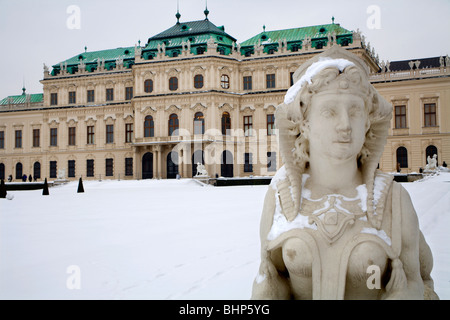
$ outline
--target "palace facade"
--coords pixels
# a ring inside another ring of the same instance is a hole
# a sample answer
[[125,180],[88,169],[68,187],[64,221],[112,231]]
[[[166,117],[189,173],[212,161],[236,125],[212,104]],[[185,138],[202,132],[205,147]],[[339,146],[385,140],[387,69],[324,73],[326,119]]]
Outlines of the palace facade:
[[241,43],[207,19],[209,12],[205,10],[205,20],[181,22],[179,14],[174,26],[148,39],[147,44],[92,52],[86,50],[49,68],[44,65],[43,94],[25,94],[7,97],[0,101],[0,178],[21,179],[23,174],[32,174],[36,179],[57,178],[60,174],[69,179],[133,179],[191,177],[196,175],[196,163],[203,163],[211,177],[271,176],[282,164],[278,150],[274,124],[274,113],[292,82],[292,74],[305,61],[333,45],[340,45],[361,57],[370,66],[372,83],[393,106],[392,128],[380,165],[383,171],[395,171],[399,162],[402,172],[411,172],[425,166],[427,155],[437,154],[439,163],[450,158],[450,61],[448,56],[386,63],[379,60],[374,51],[359,32],[350,31],[335,23],[282,30],[262,32]]

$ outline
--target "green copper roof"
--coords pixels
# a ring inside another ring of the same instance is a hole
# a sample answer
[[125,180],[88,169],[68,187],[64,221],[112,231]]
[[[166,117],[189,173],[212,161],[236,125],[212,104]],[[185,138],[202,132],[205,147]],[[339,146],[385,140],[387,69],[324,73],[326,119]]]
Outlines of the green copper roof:
[[32,103],[38,103],[43,102],[43,95],[44,94],[41,93],[37,94],[26,94],[11,96],[9,96],[1,100],[0,101],[0,105],[17,104],[23,104],[27,102],[27,97],[29,97],[29,102]]
[[272,31],[264,31],[245,41],[241,43],[242,47],[255,45],[259,43],[263,45],[269,44],[276,43],[280,40],[286,39],[287,42],[302,41],[305,37],[309,37],[312,39],[327,38],[328,33],[333,34],[334,31],[337,36],[348,35],[352,35],[352,32],[342,27],[338,24],[324,24],[326,25],[321,25],[297,28],[288,29]]
[[205,20],[185,22],[181,22],[176,24],[170,28],[148,39],[148,45],[151,41],[158,40],[163,40],[171,38],[185,37],[186,40],[190,37],[197,35],[206,34],[216,34],[221,36],[228,37],[234,41],[236,41],[236,39],[227,34],[224,30],[224,27],[218,27],[209,21],[205,19]]
[[63,61],[53,66],[54,67],[59,67],[61,63],[69,65],[78,65],[81,60],[86,64],[92,63],[96,63],[100,60],[104,58],[105,62],[110,61],[114,61],[117,59],[122,58],[123,60],[130,59],[134,59],[134,47],[120,47],[120,48],[89,52],[84,52],[77,55],[69,59]]

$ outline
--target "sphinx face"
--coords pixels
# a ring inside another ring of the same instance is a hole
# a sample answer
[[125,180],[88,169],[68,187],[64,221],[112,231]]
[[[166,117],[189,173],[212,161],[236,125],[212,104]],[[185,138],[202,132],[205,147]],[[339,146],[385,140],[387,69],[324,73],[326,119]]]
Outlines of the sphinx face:
[[338,93],[329,92],[315,94],[311,101],[309,116],[306,122],[306,131],[308,134],[310,145],[310,156],[317,155],[336,160],[342,160],[355,159],[361,150],[365,140],[365,136],[367,129],[367,115],[365,108],[364,100],[359,96],[351,93]]

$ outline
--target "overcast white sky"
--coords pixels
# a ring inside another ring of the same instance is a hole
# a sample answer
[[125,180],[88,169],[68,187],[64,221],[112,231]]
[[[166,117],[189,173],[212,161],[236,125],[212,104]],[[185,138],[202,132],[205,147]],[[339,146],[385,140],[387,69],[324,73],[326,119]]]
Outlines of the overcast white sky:
[[[0,99],[10,95],[21,94],[23,79],[28,93],[42,93],[42,86],[39,81],[43,78],[43,62],[50,66],[84,51],[85,46],[91,51],[130,46],[134,46],[139,39],[144,45],[148,38],[161,32],[175,24],[176,0],[12,0],[0,0]],[[379,55],[381,60],[404,60],[438,56],[450,54],[450,0],[307,0],[208,0],[209,20],[218,26],[224,25],[226,32],[241,42],[261,32],[264,24],[267,31],[331,23],[331,17],[335,16],[335,22],[350,30],[360,29]],[[181,22],[204,19],[205,0],[179,0]],[[76,5],[80,10],[80,29],[68,29],[67,20],[71,21],[72,13],[66,13],[70,5]],[[374,4],[379,10],[379,17],[374,10],[367,11]]]

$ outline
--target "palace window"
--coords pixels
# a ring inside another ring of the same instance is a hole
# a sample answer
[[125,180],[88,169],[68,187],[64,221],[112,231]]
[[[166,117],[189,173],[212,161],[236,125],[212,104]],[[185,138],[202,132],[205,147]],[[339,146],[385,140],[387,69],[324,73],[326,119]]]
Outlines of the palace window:
[[203,75],[199,74],[197,75],[195,75],[194,80],[194,87],[197,89],[199,89],[203,87],[204,83]]
[[144,126],[144,137],[154,137],[154,121],[152,116],[149,115],[145,117]]
[[57,161],[50,161],[49,166],[50,171],[49,174],[50,178],[57,178]]
[[16,179],[22,179],[23,173],[23,167],[22,163],[18,162],[16,165]]
[[404,105],[397,105],[399,106],[395,106],[395,127],[396,129],[405,128],[407,127],[406,122],[406,106]]
[[294,72],[290,72],[290,80],[289,78],[290,82],[290,86],[292,86],[294,83],[294,79],[293,78]]
[[424,104],[424,126],[427,127],[433,127],[437,125],[436,122],[436,103],[427,103],[429,104]]
[[274,114],[267,114],[267,135],[274,135],[275,133],[275,118]]
[[133,176],[133,158],[125,158],[125,176]]
[[58,135],[57,130],[58,132],[57,128],[51,128],[50,131],[50,146],[57,146],[57,137]]
[[70,93],[69,91],[69,104],[75,104],[76,102],[76,93],[75,91],[71,91]]
[[113,101],[114,99],[114,90],[113,88],[109,88],[107,89],[106,90],[106,101]]
[[95,91],[93,90],[87,90],[87,101],[88,103],[96,101],[95,100]]
[[246,90],[252,90],[252,76],[244,76],[243,79],[243,89]]
[[244,136],[252,136],[252,117],[251,115],[249,116],[244,116]]
[[4,180],[5,178],[5,165],[4,163],[0,163],[0,180]]
[[94,160],[92,159],[87,159],[86,162],[86,176],[89,177],[94,177]]
[[396,152],[397,162],[400,166],[400,168],[408,168],[408,157],[407,150],[404,146],[397,148]]
[[73,146],[76,144],[76,127],[69,127],[68,130],[68,145]]
[[94,144],[95,142],[95,137],[94,126],[87,126],[87,144]]
[[22,130],[15,130],[15,148],[22,148]]
[[40,162],[35,162],[33,165],[33,178],[36,180],[41,178],[41,166]]
[[57,105],[58,103],[58,94],[56,93],[51,93],[50,96],[50,105]]
[[4,144],[5,140],[4,131],[0,131],[0,149],[4,149],[5,147],[5,142]]
[[194,116],[194,134],[204,134],[205,128],[204,116],[202,112],[197,112]]
[[40,129],[33,129],[33,147],[40,147]]
[[148,79],[144,81],[144,91],[147,93],[151,93],[153,90],[153,81],[154,80]]
[[276,152],[267,152],[267,168],[269,172],[273,172],[276,171],[276,166],[277,168],[276,161]]
[[244,153],[244,172],[253,172],[252,159],[252,153]]
[[133,123],[126,123],[125,126],[125,142],[127,143],[131,143],[133,138]]
[[231,125],[231,118],[229,113],[228,112],[224,112],[222,115],[222,125],[221,127],[223,136],[224,135],[230,135]]
[[105,162],[105,175],[108,176],[113,176],[113,159],[111,158],[107,158]]
[[230,83],[229,76],[227,75],[222,75],[221,78],[221,87],[224,89],[229,89],[230,85]]
[[75,177],[75,160],[68,160],[68,177]]
[[114,143],[114,125],[106,125],[106,143]]
[[169,90],[174,91],[178,89],[178,78],[176,77],[171,77],[169,80]]
[[266,88],[275,88],[275,74],[267,74],[266,77]]
[[125,100],[131,100],[133,97],[133,87],[126,87],[125,90]]
[[172,114],[169,116],[168,131],[168,135],[171,136],[173,135],[176,136],[178,135],[179,124],[179,120],[177,115],[176,114]]

